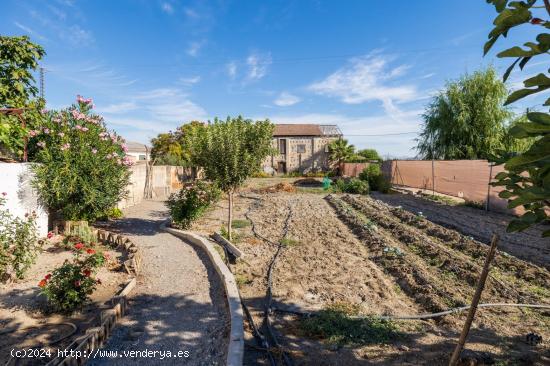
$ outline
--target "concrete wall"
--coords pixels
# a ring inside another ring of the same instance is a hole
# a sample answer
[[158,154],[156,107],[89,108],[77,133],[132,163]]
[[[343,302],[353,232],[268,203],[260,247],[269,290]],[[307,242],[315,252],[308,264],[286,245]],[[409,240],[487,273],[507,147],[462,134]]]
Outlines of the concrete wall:
[[24,218],[25,214],[35,211],[37,215],[37,221],[39,236],[46,236],[48,229],[48,217],[47,210],[39,204],[37,192],[31,187],[32,173],[30,169],[32,163],[4,163],[0,162],[0,194],[3,192],[7,193],[6,197],[7,201],[4,207],[8,209],[12,215]]
[[[170,166],[153,166],[153,197],[160,199],[166,198],[171,194],[177,192],[182,186],[184,182],[191,179],[191,174],[190,169],[186,169],[182,167]],[[127,188],[128,192],[127,198],[118,203],[118,207],[122,209],[138,204],[143,200],[146,180],[146,164],[142,163],[138,163],[130,167],[131,172],[130,183]]]

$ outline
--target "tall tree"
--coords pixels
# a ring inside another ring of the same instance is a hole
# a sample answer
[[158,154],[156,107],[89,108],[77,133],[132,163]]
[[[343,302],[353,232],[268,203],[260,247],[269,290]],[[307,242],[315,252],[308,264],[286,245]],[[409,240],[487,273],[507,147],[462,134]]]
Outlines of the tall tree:
[[472,74],[467,74],[455,81],[448,82],[445,88],[433,98],[423,115],[424,122],[422,131],[418,139],[417,149],[421,157],[428,159],[486,159],[502,148],[502,139],[505,129],[505,122],[510,118],[511,114],[503,105],[507,95],[507,90],[504,84],[498,77],[494,69],[490,66],[488,69],[477,71]]
[[238,188],[243,185],[247,178],[259,171],[263,160],[272,153],[271,141],[274,126],[267,120],[254,122],[240,116],[236,118],[228,118],[224,121],[215,118],[213,123],[206,127],[202,133],[193,136],[193,155],[192,160],[199,166],[203,168],[206,178],[215,182],[221,190],[227,194],[229,203],[227,230],[230,241],[232,237],[233,197]]
[[[39,112],[44,102],[37,98],[38,92],[32,72],[37,69],[39,60],[46,54],[41,46],[31,42],[27,36],[17,37],[0,36],[0,108],[25,108],[24,118],[33,126],[41,117]],[[0,115],[0,154],[21,156],[27,130],[22,127],[20,121],[14,116]]]
[[192,141],[194,135],[201,132],[205,125],[203,122],[193,121],[189,123],[186,123],[178,127],[175,132],[162,133],[151,140],[152,146],[152,150],[151,154],[154,161],[158,164],[187,166],[193,166],[192,157]]
[[353,156],[355,152],[355,148],[354,145],[350,145],[346,139],[337,139],[329,144],[329,159],[332,163],[337,165],[339,175],[342,174],[343,167],[343,163],[345,162]]
[[[497,159],[497,163],[505,163],[506,172],[499,173],[496,177],[497,181],[493,185],[502,186],[506,189],[500,193],[500,197],[508,199],[508,207],[513,208],[521,206],[526,210],[520,218],[512,220],[508,226],[508,231],[521,231],[539,223],[550,222],[548,213],[550,206],[550,114],[542,112],[527,112],[528,121],[516,123],[510,132],[515,138],[535,140],[527,150],[519,154],[503,154]],[[523,47],[514,46],[498,53],[496,57],[516,59],[505,72],[503,79],[506,80],[517,65],[521,70],[535,57],[539,58],[547,57],[550,50],[550,34],[546,32],[550,25],[550,0],[529,0],[525,1],[487,0],[487,3],[493,4],[498,14],[493,22],[494,26],[483,49],[486,54],[501,36],[506,37],[511,29],[519,26],[540,27],[541,32],[536,37],[536,42],[526,42]],[[547,71],[524,80],[524,88],[515,91],[509,95],[505,103],[510,104],[526,96],[550,90],[550,78]],[[550,237],[550,229],[545,229],[543,236]],[[550,97],[542,105],[550,107]]]
[[376,149],[362,149],[357,152],[357,154],[363,157],[368,160],[374,160],[381,161],[382,159]]

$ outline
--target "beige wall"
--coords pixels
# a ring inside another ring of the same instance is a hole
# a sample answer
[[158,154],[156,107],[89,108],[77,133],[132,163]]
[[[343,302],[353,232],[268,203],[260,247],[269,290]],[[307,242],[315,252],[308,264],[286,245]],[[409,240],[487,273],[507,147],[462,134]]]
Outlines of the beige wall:
[[[182,167],[172,166],[153,166],[153,197],[162,199],[167,197],[171,194],[177,192],[182,186],[183,182],[191,179],[189,170]],[[143,200],[146,178],[146,164],[135,164],[129,169],[131,170],[130,183],[127,188],[128,192],[127,198],[118,203],[118,208],[124,208],[130,207],[139,203]]]
[[[307,172],[313,170],[325,170],[329,169],[328,153],[325,150],[325,146],[338,137],[301,137],[285,137],[273,138],[272,145],[277,151],[279,146],[278,142],[281,138],[286,140],[286,155],[279,154],[266,158],[263,164],[264,168],[270,168],[277,169],[279,162],[285,162],[287,172],[296,172],[294,171]],[[304,153],[298,153],[298,145],[304,145],[305,149]]]

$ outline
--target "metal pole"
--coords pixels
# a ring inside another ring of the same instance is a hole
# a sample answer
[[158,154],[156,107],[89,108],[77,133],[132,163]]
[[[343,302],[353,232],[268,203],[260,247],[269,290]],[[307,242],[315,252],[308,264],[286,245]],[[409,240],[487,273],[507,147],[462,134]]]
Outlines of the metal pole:
[[493,164],[490,163],[489,181],[488,184],[487,192],[486,205],[485,210],[488,211],[489,211],[490,195],[490,189],[491,185],[492,177]]
[[491,245],[486,258],[477,286],[467,318],[462,331],[457,345],[453,353],[448,366],[456,366],[463,348],[476,312],[487,277],[489,273],[489,268],[495,254],[496,248],[499,238],[497,234],[493,234]]

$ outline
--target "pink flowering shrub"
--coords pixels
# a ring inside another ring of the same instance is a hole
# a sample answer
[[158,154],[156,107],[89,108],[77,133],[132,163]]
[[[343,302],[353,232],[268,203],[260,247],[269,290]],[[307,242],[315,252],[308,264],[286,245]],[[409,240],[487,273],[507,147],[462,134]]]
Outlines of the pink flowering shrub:
[[92,100],[78,96],[75,104],[67,109],[59,111],[44,111],[44,120],[29,132],[29,152],[31,160],[40,163],[34,167],[35,173],[34,185],[38,190],[42,200],[60,218],[68,220],[95,220],[102,217],[124,197],[129,174],[130,159],[126,156],[124,140],[114,132],[108,131],[102,117],[92,113],[93,104]]

